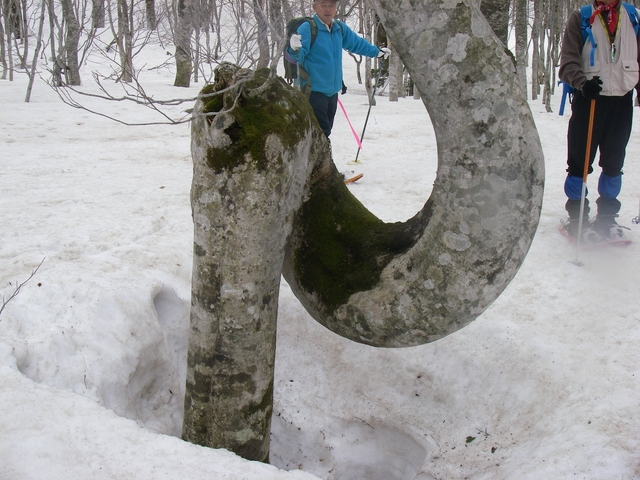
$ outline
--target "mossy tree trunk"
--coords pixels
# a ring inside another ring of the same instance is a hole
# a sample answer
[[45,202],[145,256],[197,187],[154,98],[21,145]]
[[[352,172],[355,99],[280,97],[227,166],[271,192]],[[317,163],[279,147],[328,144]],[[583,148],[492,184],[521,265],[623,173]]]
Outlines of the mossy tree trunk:
[[524,260],[537,226],[542,200],[544,171],[541,145],[528,106],[517,81],[514,65],[473,1],[374,0],[377,10],[430,115],[438,144],[439,165],[433,192],[423,209],[407,222],[383,223],[352,196],[331,161],[329,144],[315,122],[306,99],[279,79],[268,79],[267,69],[252,73],[224,63],[216,72],[216,83],[204,89],[195,109],[192,129],[194,249],[191,319],[183,437],[195,443],[229,449],[249,459],[267,461],[272,403],[277,301],[280,272],[315,320],[345,338],[374,346],[403,347],[434,341],[463,327],[483,312],[502,292]]
[[530,110],[517,80],[514,64],[473,1],[451,1],[373,0],[388,35],[419,90],[432,121],[438,145],[439,165],[433,192],[421,212],[405,224],[387,225],[336,202],[330,203],[318,184],[301,210],[287,254],[284,273],[291,288],[315,319],[341,336],[373,346],[402,347],[426,343],[452,333],[476,318],[496,299],[516,273],[526,255],[537,226],[542,201],[544,170],[542,150]]
[[[194,443],[217,448],[226,448],[248,459],[268,461],[270,423],[272,411],[276,324],[280,280],[287,232],[291,230],[292,214],[300,205],[314,165],[329,164],[329,144],[320,130],[312,127],[312,114],[306,99],[279,79],[267,80],[269,70],[260,70],[257,74],[224,64],[216,70],[216,83],[202,90],[203,98],[196,103],[192,128],[192,152],[194,171],[191,198],[195,231],[191,315],[183,438]],[[235,86],[222,95],[216,92]]]

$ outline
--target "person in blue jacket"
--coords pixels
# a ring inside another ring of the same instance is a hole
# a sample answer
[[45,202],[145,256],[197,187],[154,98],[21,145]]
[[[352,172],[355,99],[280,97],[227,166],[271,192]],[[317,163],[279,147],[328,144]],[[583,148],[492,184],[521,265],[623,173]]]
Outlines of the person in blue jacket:
[[309,22],[302,22],[296,33],[291,36],[289,45],[291,54],[307,72],[311,86],[309,101],[320,126],[327,137],[330,135],[337,108],[338,93],[342,88],[343,84],[342,65],[342,50],[372,58],[379,57],[387,58],[391,51],[387,48],[380,48],[371,44],[358,35],[342,22],[334,19],[337,8],[337,0],[313,0],[312,7],[315,13],[312,21],[316,22],[317,28],[317,36],[311,46],[311,28]]

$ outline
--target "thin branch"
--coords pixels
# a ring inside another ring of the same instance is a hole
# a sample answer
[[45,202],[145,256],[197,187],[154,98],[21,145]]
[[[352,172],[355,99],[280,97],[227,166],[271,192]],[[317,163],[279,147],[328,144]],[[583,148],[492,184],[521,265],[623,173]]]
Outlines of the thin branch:
[[18,295],[21,289],[29,280],[33,278],[43,263],[46,258],[45,256],[40,263],[32,272],[30,276],[24,281],[18,285],[12,295],[6,300],[3,295],[2,300],[2,304],[0,307],[0,316],[8,303],[14,298]]
[[[192,109],[188,109],[183,117],[179,119],[172,119],[155,105],[168,106],[173,106],[188,102],[194,102],[199,99],[203,100],[214,96],[223,94],[231,90],[241,87],[239,91],[242,92],[242,85],[250,80],[244,78],[239,80],[233,85],[224,89],[208,94],[199,94],[195,97],[183,99],[161,100],[156,100],[148,96],[138,83],[138,89],[131,87],[138,95],[130,94],[125,88],[125,95],[121,97],[113,97],[100,82],[98,77],[94,76],[96,82],[105,95],[83,92],[69,85],[57,86],[43,79],[58,95],[64,103],[74,108],[106,118],[126,126],[174,125],[190,122]],[[82,96],[96,98],[109,101],[129,101],[153,110],[160,115],[167,119],[167,121],[133,123],[127,122],[107,114],[89,108],[77,101],[70,92]],[[203,115],[209,117],[214,117],[218,114],[228,111],[234,108],[237,102],[237,96],[231,108],[218,112],[211,112]]]

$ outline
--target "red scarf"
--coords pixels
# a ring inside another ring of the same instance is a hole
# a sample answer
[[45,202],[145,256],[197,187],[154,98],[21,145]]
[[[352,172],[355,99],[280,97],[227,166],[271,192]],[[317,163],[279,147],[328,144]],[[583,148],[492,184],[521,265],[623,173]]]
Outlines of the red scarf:
[[593,24],[595,17],[599,14],[603,12],[607,12],[606,22],[610,34],[614,35],[617,27],[618,19],[617,4],[618,6],[619,1],[617,1],[613,4],[609,5],[604,4],[598,1],[596,4],[597,5],[594,12],[590,18],[590,23]]

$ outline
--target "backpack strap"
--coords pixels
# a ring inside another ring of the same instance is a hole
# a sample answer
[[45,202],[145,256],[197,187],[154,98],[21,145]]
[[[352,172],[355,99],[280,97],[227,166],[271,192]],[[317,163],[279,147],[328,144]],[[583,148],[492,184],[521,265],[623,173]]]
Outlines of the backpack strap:
[[627,11],[631,22],[634,28],[634,31],[637,37],[640,29],[640,21],[637,10],[634,5],[627,3],[623,2],[622,5]]
[[593,9],[591,5],[585,5],[580,8],[581,26],[583,44],[586,43],[587,38],[591,43],[592,47],[590,53],[590,65],[594,67],[595,59],[595,50],[597,47],[592,31],[590,19]]
[[[297,62],[297,75],[298,79],[297,81],[301,91],[308,99],[310,95],[312,86],[310,77],[307,72],[301,64]],[[304,19],[309,23],[310,29],[310,45],[309,50],[312,47],[317,37],[318,29],[317,23],[313,17],[308,17]]]
[[310,39],[310,48],[312,47],[316,39],[318,31],[318,27],[316,22],[314,18],[309,16],[308,20],[310,27],[311,38]]

